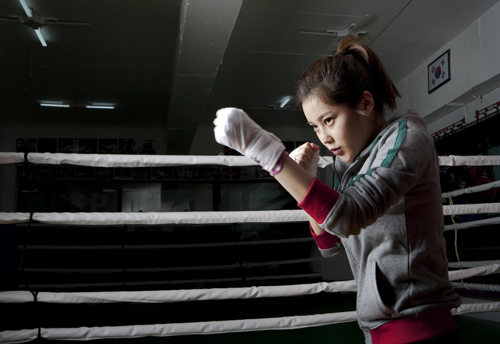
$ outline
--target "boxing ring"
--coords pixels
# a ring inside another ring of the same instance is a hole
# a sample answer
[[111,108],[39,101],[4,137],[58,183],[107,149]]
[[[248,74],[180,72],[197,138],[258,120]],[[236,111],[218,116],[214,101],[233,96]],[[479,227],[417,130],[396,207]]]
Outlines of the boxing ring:
[[[0,343],[19,343],[41,338],[52,340],[81,340],[198,335],[274,330],[287,330],[352,322],[356,320],[356,311],[335,313],[252,319],[140,325],[88,327],[68,328],[35,328],[0,332]],[[280,298],[327,293],[356,293],[356,283],[352,280],[347,281],[260,287],[140,291],[68,292],[53,292],[20,290],[0,292],[0,304],[39,303],[63,304],[160,303],[172,303],[263,298]],[[89,226],[144,225],[188,224],[201,225],[214,224],[307,222],[308,218],[304,210],[279,210],[275,211],[251,211],[124,213],[5,213],[0,213],[0,224],[32,224]],[[148,167],[210,165],[233,166],[255,166],[254,161],[242,156],[167,156],[27,153],[0,153],[0,164],[23,166],[38,164],[107,167]],[[500,291],[500,285],[464,283],[463,279],[500,273],[500,261],[489,261],[469,262],[460,260],[450,264],[449,276],[455,287],[476,290]],[[458,195],[481,192],[500,187],[500,180],[490,183],[444,193],[443,200],[449,200],[451,204],[443,206],[444,216],[500,213],[500,203],[468,204],[453,204],[452,199]],[[439,158],[440,166],[471,166],[500,165],[500,156],[448,156]],[[452,311],[456,315],[470,313],[500,311],[500,302],[467,303]],[[470,222],[447,225],[444,230],[457,232],[461,229],[500,224],[499,216]],[[324,168],[332,163],[330,157],[321,157],[319,167]]]

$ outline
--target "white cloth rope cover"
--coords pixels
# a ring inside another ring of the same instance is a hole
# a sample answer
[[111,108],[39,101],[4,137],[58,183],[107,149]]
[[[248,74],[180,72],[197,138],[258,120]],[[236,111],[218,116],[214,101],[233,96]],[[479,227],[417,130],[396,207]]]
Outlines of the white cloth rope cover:
[[[124,282],[96,283],[64,284],[51,284],[53,285],[32,284],[31,286],[40,289],[74,288],[89,287],[116,287],[131,286],[180,284],[193,283],[202,283],[209,282],[213,283],[218,282],[232,282],[239,281],[239,278],[224,278],[220,279],[180,280],[158,281]],[[491,266],[483,266],[465,270],[455,271],[450,271],[449,274],[450,281],[458,280],[480,275],[486,275],[492,273],[497,273],[500,269],[498,265]],[[291,279],[296,278],[320,278],[323,276],[319,273],[314,273],[310,274],[286,275],[255,277],[247,277],[246,281]]]
[[[356,320],[356,311],[315,315],[255,319],[186,323],[164,324],[107,327],[98,327],[88,328],[84,327],[76,328],[41,328],[41,337],[51,340],[88,340],[110,338],[136,338],[148,336],[161,337],[188,335],[200,335],[257,331],[297,329],[318,326],[322,326],[354,321]],[[0,342],[5,343],[16,343],[35,338],[26,336],[28,335],[32,336],[34,332],[29,332],[25,334],[20,331],[5,331],[0,333]]]
[[[33,213],[33,220],[40,223],[56,225],[139,225],[186,224],[220,224],[243,223],[261,223],[284,222],[307,222],[308,218],[304,210],[297,210],[250,211],[202,212],[155,212],[133,213],[118,212],[112,213]],[[0,213],[0,224],[19,223],[29,222],[29,213]]]
[[31,341],[37,338],[38,334],[38,329],[23,329],[25,330],[13,331],[4,331],[0,332],[0,343],[5,344],[23,343],[26,342]]
[[468,269],[452,271],[449,271],[449,281],[455,281],[476,276],[483,276],[491,274],[500,273],[500,264],[492,264],[494,265],[481,266]]
[[500,302],[493,302],[489,303],[478,303],[462,304],[459,308],[453,309],[452,310],[452,314],[458,315],[461,314],[471,313],[490,312],[496,312],[500,311]]
[[[321,292],[357,292],[357,286],[354,280],[336,282],[322,282],[311,284],[260,287],[207,289],[181,290],[126,292],[93,292],[61,293],[39,292],[37,296],[37,302],[64,303],[100,303],[123,302],[151,302],[155,303],[162,302],[177,302],[203,300],[241,299],[252,298],[279,297],[285,297],[315,294]],[[450,281],[454,281],[475,276],[482,276],[500,272],[500,264],[481,266],[468,269],[448,272]],[[0,303],[20,303],[33,301],[33,295],[26,291],[9,291],[0,293]]]
[[[85,288],[91,287],[98,288],[112,287],[115,288],[121,288],[129,286],[151,286],[156,285],[161,286],[170,285],[206,283],[220,283],[241,282],[242,278],[240,277],[231,277],[227,278],[194,279],[180,280],[173,280],[161,281],[157,280],[153,281],[125,282],[88,283],[58,284],[30,284],[30,288],[41,289],[56,289]],[[323,277],[320,273],[310,273],[306,274],[282,275],[247,277],[244,279],[247,281],[272,280],[295,279],[319,279]]]
[[480,204],[467,204],[449,205],[443,206],[443,213],[446,217],[446,215],[453,215],[472,214],[495,213],[500,213],[500,203],[482,203]]
[[450,268],[458,268],[460,267],[465,268],[469,268],[481,266],[500,264],[500,260],[494,260],[496,261],[491,260],[493,261],[464,261],[460,262],[460,264],[457,262],[450,262],[449,265]]
[[[484,219],[473,221],[461,223],[457,223],[456,226],[457,229],[464,229],[477,227],[481,226],[492,225],[500,223],[500,217],[494,217],[492,218]],[[452,230],[456,229],[455,228],[455,224],[445,225],[445,231]]]
[[500,165],[500,156],[491,155],[485,156],[486,155],[472,156],[457,156],[452,155],[448,156],[439,156],[439,165],[442,166],[483,166],[496,165]]
[[[356,311],[300,316],[222,321],[167,324],[139,325],[130,326],[62,328],[41,328],[41,337],[50,340],[89,340],[111,338],[137,338],[149,336],[158,337],[189,335],[200,335],[249,332],[254,331],[285,330],[307,328],[315,326],[323,326],[355,321],[357,317]],[[491,303],[482,303],[464,304],[451,312],[455,315],[480,312],[495,312],[500,311],[500,301]],[[0,343],[19,343],[37,338],[37,330],[23,330],[21,331],[6,331],[0,332]]]
[[[122,212],[110,213],[86,213],[82,212],[74,213],[33,213],[33,222],[56,225],[86,225],[90,226],[103,225],[154,225],[177,224],[219,224],[242,223],[264,223],[287,222],[308,222],[308,216],[302,209],[294,210],[250,211],[202,212],[160,212],[126,213]],[[444,215],[494,213],[500,213],[500,203],[472,204],[443,206]],[[5,213],[0,213],[0,224],[25,223],[29,222],[29,213]],[[456,224],[458,226],[467,224]]]
[[[60,165],[64,164],[73,165],[103,167],[133,167],[166,166],[203,165],[246,166],[253,166],[257,164],[250,159],[243,156],[195,156],[161,155],[124,155],[102,154],[74,154],[52,153],[28,153],[28,162],[40,164],[53,164]],[[471,166],[500,165],[500,156],[451,156],[439,156],[439,165],[444,166]],[[24,162],[24,153],[2,152],[0,155],[0,164],[15,164]],[[334,158],[330,156],[320,157],[318,166],[323,168],[330,165]]]
[[[210,165],[235,166],[257,166],[258,164],[252,160],[244,156],[226,156],[222,155],[212,156],[198,156],[190,155],[186,156],[176,155],[133,155],[111,154],[75,154],[53,153],[29,153],[27,159],[29,163],[38,164],[65,165],[90,166],[97,167],[150,167],[173,166]],[[24,153],[0,153],[0,164],[10,164],[23,163],[25,160]],[[318,167],[323,168],[331,165],[333,161],[333,157],[325,156],[327,157],[320,157]]]
[[464,194],[472,194],[474,193],[486,191],[496,187],[500,187],[500,180],[498,181],[497,181],[472,187],[464,188],[465,189],[460,189],[445,193],[442,194],[442,199],[446,199]]
[[[353,292],[358,289],[354,280],[334,282],[322,282],[309,284],[257,287],[233,288],[219,288],[183,290],[145,291],[103,292],[85,292],[67,293],[39,292],[37,295],[37,302],[58,303],[105,303],[128,302],[158,303],[167,302],[182,302],[189,301],[212,300],[242,299],[257,298],[287,297],[316,294],[322,292]],[[6,292],[0,292],[0,303],[24,303],[33,301],[33,295],[27,291],[8,291]]]
[[452,285],[456,288],[464,288],[470,290],[479,291],[483,291],[500,292],[500,286],[498,285],[484,284],[472,283],[468,283],[452,282]]

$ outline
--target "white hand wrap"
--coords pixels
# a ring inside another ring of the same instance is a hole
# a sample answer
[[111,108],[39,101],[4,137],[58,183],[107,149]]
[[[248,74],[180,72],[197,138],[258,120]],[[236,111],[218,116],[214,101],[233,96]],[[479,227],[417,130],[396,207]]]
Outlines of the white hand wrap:
[[285,147],[281,141],[274,135],[264,130],[257,124],[242,110],[235,108],[225,108],[217,111],[217,117],[214,122],[215,126],[215,140],[220,144],[225,145],[237,151],[260,164],[265,170],[269,171],[273,169],[281,155],[285,151]]
[[[306,171],[310,173],[313,177],[316,177],[317,172],[317,168],[319,161],[319,150],[315,151],[314,151],[309,164],[306,169]],[[302,152],[299,151],[300,147],[292,151],[289,156],[295,161],[296,161],[296,156]]]

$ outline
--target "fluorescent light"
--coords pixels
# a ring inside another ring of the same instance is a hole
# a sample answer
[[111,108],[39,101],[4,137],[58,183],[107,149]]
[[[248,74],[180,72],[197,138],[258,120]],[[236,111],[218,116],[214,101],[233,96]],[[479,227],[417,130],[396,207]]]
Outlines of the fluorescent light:
[[[23,8],[28,18],[33,18],[33,14],[31,10],[26,3],[25,0],[19,0],[19,1]],[[39,40],[43,47],[47,47],[47,44],[40,30],[40,28],[34,28],[34,30]]]
[[53,103],[43,102],[39,105],[46,107],[62,107],[69,108],[70,106],[69,104],[57,103]]
[[39,39],[41,44],[42,44],[43,47],[47,47],[47,45],[46,41],[45,41],[43,36],[42,36],[40,28],[36,29],[34,29],[35,32]]
[[85,107],[85,108],[94,109],[113,109],[116,107],[109,105],[88,105],[86,106]]
[[28,18],[29,17],[33,17],[31,10],[30,10],[25,1],[26,0],[19,0],[19,1],[21,4]]
[[87,105],[77,102],[65,102],[67,103],[59,102],[49,102],[45,101],[40,103],[41,106],[48,107],[52,107],[77,108],[99,109],[113,109],[116,107],[112,105],[99,104]]
[[280,103],[280,108],[284,108],[286,105],[292,98],[291,96],[288,96],[284,98]]

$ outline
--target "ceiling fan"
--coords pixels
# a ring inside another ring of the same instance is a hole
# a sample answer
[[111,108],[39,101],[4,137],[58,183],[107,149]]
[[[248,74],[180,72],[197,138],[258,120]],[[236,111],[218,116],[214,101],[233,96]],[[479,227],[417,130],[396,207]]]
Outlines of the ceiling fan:
[[345,36],[350,35],[357,37],[361,35],[362,36],[368,35],[367,31],[355,31],[354,29],[358,27],[364,21],[370,17],[370,15],[365,15],[363,18],[356,23],[352,23],[347,26],[346,28],[342,29],[328,30],[324,32],[306,31],[300,31],[300,33],[305,34],[316,35],[333,36],[337,36],[339,39]]
[[282,99],[278,104],[271,104],[263,106],[251,106],[248,108],[255,109],[269,110],[280,111],[303,111],[295,106],[287,105],[293,98],[292,96],[287,96]]
[[34,10],[26,4],[25,0],[18,0],[23,8],[26,15],[24,16],[14,15],[10,15],[6,18],[0,18],[0,21],[6,22],[10,22],[19,23],[31,27],[35,32],[43,47],[48,46],[43,36],[41,31],[41,27],[48,25],[74,25],[85,26],[90,25],[90,23],[82,22],[64,22],[60,21],[56,18],[46,17],[39,16],[35,14]]
[[269,104],[271,105],[261,106],[251,106],[248,108],[253,109],[269,110],[280,111],[302,111],[301,109],[291,106],[286,106],[282,107],[278,104]]

